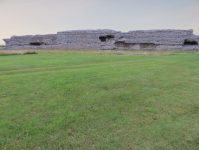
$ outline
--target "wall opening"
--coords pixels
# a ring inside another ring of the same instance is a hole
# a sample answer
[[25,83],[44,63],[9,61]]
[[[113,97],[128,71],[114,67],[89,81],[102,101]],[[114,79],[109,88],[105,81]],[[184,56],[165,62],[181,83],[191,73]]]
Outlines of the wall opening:
[[198,42],[197,41],[193,41],[185,40],[184,43],[184,45],[198,45]]
[[116,47],[123,47],[127,48],[133,46],[131,45],[135,45],[134,44],[122,42],[123,41],[119,42],[121,41],[115,43]]
[[155,49],[156,47],[157,46],[153,43],[140,43],[140,49]]
[[38,42],[34,42],[30,43],[30,45],[35,46],[39,46],[43,44],[44,43]]
[[155,50],[156,48],[156,44],[152,43],[126,43],[123,41],[117,41],[115,44],[116,47],[120,49],[128,49],[143,50]]
[[100,36],[99,38],[101,42],[106,42],[106,41],[114,38],[114,36],[112,35],[107,35],[105,36]]
[[117,41],[115,44],[115,45],[117,49],[130,50],[139,50],[140,48],[140,44],[138,43],[126,43],[123,41]]
[[106,38],[104,37],[100,37],[98,38],[102,41],[100,42],[106,42]]

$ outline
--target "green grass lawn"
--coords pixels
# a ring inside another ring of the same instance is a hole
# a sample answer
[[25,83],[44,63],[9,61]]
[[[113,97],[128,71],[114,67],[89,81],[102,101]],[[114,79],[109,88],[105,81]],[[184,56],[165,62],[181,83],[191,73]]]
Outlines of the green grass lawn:
[[86,55],[78,54],[69,54],[63,51],[41,51],[34,55],[24,55],[0,56],[0,150],[13,150],[17,149],[32,150],[43,150],[94,149],[114,150],[118,149],[141,150],[152,149],[163,150],[167,149],[190,150],[199,150],[199,53],[171,52],[147,52],[155,56],[145,55],[137,57],[135,53],[144,53],[142,52],[135,52],[130,55],[97,55],[98,51],[81,51]]

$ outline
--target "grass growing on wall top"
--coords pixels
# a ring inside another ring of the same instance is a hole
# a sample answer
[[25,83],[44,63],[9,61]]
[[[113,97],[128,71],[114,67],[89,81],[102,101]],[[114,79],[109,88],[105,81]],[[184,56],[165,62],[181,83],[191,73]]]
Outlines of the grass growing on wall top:
[[[124,56],[110,55],[50,54],[40,53],[39,55],[18,55],[14,56],[0,57],[0,149],[86,149],[182,149],[198,149],[199,143],[199,63],[198,54],[182,53],[164,56]],[[51,53],[52,51],[46,51],[46,53]]]

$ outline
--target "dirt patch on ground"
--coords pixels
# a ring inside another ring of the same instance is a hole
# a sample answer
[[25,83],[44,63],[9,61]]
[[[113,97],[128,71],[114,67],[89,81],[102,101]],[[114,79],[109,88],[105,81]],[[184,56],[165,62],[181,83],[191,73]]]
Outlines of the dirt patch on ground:
[[32,50],[0,50],[0,56],[9,55],[17,55],[30,54],[37,54],[37,52]]

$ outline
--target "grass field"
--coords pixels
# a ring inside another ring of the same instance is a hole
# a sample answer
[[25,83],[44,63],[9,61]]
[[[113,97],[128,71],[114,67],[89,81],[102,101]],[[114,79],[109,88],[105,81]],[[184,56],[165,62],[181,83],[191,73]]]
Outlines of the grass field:
[[83,149],[87,150],[100,149],[108,149],[151,150],[155,149],[160,150],[174,149],[183,150],[199,150],[199,52],[156,52],[102,51],[36,51],[40,54],[32,55],[24,55],[0,56],[0,150],[54,150]]

